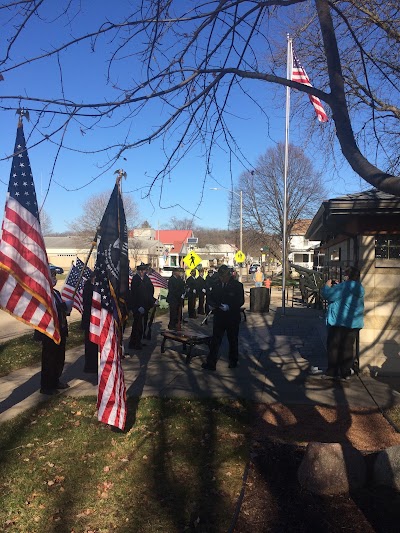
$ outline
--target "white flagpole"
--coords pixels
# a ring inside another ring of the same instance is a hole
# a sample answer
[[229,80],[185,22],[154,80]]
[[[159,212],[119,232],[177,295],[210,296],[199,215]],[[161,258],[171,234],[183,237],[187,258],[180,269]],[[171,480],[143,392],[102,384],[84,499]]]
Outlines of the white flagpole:
[[[285,314],[286,273],[287,245],[287,187],[288,165],[289,134],[290,97],[290,87],[286,87],[286,109],[285,132],[285,146],[284,169],[283,212],[283,224],[282,247],[282,310],[284,316]],[[292,76],[293,55],[292,50],[292,40],[287,33],[287,79],[291,80]]]

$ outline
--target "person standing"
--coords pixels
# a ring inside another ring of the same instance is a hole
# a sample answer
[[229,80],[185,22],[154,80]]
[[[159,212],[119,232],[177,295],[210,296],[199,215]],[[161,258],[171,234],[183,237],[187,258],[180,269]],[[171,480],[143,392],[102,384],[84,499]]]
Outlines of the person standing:
[[357,335],[364,324],[364,296],[365,292],[360,281],[360,270],[354,267],[348,267],[345,272],[345,280],[340,284],[329,278],[321,292],[322,298],[328,301],[326,320],[328,330],[327,335],[328,366],[326,372],[321,377],[325,379],[337,379],[348,380],[354,373],[354,346]]
[[60,293],[55,288],[57,281],[56,269],[50,267],[50,271],[53,288],[53,295],[55,302],[59,321],[61,341],[57,345],[51,338],[35,329],[34,336],[35,340],[41,340],[42,344],[41,371],[41,384],[40,393],[47,395],[52,395],[57,394],[59,389],[64,389],[69,388],[69,385],[60,381],[64,366],[65,360],[66,341],[68,333],[67,315],[70,314],[72,307],[72,301],[64,302]]
[[143,348],[142,340],[144,328],[143,322],[145,313],[154,305],[154,287],[150,279],[146,274],[147,269],[147,265],[142,264],[137,267],[137,273],[132,277],[129,298],[129,308],[133,314],[133,323],[128,347],[131,349],[135,349],[139,350]]
[[197,288],[196,273],[196,269],[192,269],[190,275],[186,281],[186,292],[188,299],[188,314],[189,318],[197,318],[196,310]]
[[182,319],[182,309],[184,304],[185,290],[185,283],[182,277],[184,272],[184,268],[176,268],[172,273],[172,274],[168,281],[168,294],[166,300],[169,305],[169,310],[170,316],[168,326],[168,330],[176,330],[181,323]]
[[98,373],[98,345],[90,341],[89,336],[90,324],[93,290],[95,278],[95,274],[93,272],[91,276],[85,283],[83,289],[82,297],[83,309],[81,323],[81,328],[84,332],[85,351],[84,356],[84,373]]
[[198,315],[204,315],[205,313],[205,307],[204,307],[206,291],[206,281],[204,278],[204,270],[201,269],[197,278],[196,279],[196,289],[198,297],[198,306],[197,311]]
[[229,368],[236,368],[238,363],[239,354],[238,349],[238,343],[239,325],[241,320],[240,309],[244,303],[244,293],[243,284],[233,278],[229,267],[225,265],[221,265],[218,270],[218,278],[216,282],[212,284],[212,290],[210,293],[208,305],[214,311],[213,330],[212,339],[210,345],[210,352],[205,363],[202,364],[202,369],[215,371],[219,350],[223,337],[226,331],[229,345]]
[[254,275],[255,287],[262,287],[263,282],[264,280],[264,275],[260,268],[261,267],[257,267],[256,271]]

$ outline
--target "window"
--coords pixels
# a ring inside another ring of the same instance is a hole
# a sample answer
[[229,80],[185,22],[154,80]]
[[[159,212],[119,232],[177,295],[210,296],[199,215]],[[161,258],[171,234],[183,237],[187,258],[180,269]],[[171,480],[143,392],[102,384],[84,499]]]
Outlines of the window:
[[400,259],[400,236],[394,235],[386,235],[382,236],[377,236],[375,239],[375,259]]
[[294,263],[306,263],[310,262],[310,259],[309,254],[294,253]]

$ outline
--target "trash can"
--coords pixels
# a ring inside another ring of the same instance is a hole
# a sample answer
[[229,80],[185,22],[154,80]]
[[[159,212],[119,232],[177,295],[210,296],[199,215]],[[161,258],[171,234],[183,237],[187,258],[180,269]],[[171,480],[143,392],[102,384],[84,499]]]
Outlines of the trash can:
[[250,289],[250,312],[257,312],[261,313],[265,312],[269,312],[270,298],[270,290],[264,287],[255,287]]

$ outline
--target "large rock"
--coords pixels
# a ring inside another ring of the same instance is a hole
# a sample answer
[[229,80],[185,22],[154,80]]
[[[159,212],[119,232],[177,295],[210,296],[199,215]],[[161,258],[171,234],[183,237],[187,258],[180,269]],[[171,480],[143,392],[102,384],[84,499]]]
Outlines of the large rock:
[[396,445],[379,452],[376,457],[373,470],[373,480],[378,485],[384,485],[393,488],[400,492],[400,446]]
[[312,442],[308,444],[306,451],[298,471],[298,480],[302,487],[315,494],[326,495],[343,494],[361,487],[366,483],[366,463],[361,453],[349,444],[327,443]]

